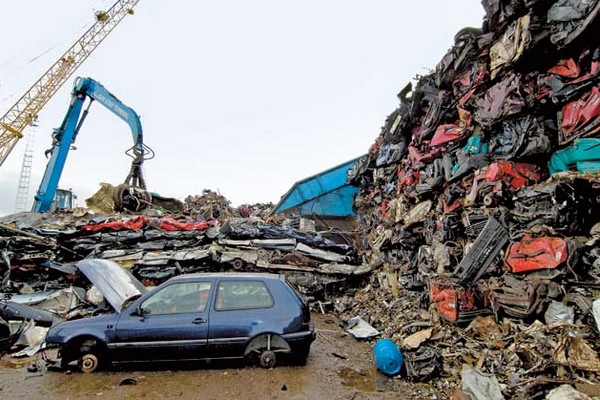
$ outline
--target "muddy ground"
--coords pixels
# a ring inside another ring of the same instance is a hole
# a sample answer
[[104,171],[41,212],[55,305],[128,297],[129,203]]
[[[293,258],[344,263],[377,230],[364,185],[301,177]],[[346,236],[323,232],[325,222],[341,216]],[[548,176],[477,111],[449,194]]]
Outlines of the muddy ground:
[[172,399],[382,399],[435,399],[441,397],[433,394],[427,385],[410,384],[399,377],[389,378],[377,372],[373,360],[372,349],[374,342],[360,342],[343,332],[338,326],[338,321],[334,316],[313,314],[318,335],[305,366],[281,365],[269,370],[248,366],[243,363],[220,362],[188,364],[152,365],[131,365],[93,374],[69,373],[43,369],[35,373],[28,372],[27,368],[35,359],[15,359],[5,355],[0,361],[0,398],[15,400],[20,399]]

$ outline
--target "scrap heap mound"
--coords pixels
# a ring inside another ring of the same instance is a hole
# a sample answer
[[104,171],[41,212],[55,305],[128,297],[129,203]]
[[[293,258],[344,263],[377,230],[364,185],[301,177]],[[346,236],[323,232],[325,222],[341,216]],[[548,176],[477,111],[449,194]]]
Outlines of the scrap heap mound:
[[[360,253],[365,263],[377,269],[368,287],[338,301],[337,310],[349,316],[359,314],[410,353],[412,348],[433,347],[431,354],[443,355],[442,377],[459,378],[464,363],[496,376],[506,397],[528,398],[562,382],[600,383],[600,361],[597,354],[600,303],[592,303],[598,296],[600,269],[600,247],[597,241],[600,230],[600,55],[600,1],[483,0],[486,14],[482,29],[467,28],[457,32],[453,46],[429,75],[419,77],[399,93],[400,105],[386,119],[381,132],[366,156],[349,172],[349,180],[361,188],[355,202],[363,232]],[[440,357],[421,357],[431,364],[426,371],[413,371],[413,378],[422,378],[437,370],[432,366]],[[441,388],[448,379],[437,380]]]
[[187,196],[184,201],[184,212],[197,218],[223,220],[232,216],[233,212],[230,201],[225,197],[218,193],[205,188],[201,195]]
[[270,214],[274,207],[274,203],[265,203],[243,204],[236,208],[231,206],[231,202],[224,196],[209,189],[204,189],[200,195],[188,196],[184,199],[183,210],[185,214],[190,215],[197,219],[214,219],[223,222],[232,217],[239,218],[248,218],[252,217],[266,220],[270,218]]
[[[281,273],[309,298],[324,299],[361,279],[370,271],[359,264],[355,249],[350,241],[334,233],[315,231],[313,226],[294,220],[276,221],[270,214],[273,204],[248,204],[233,209],[226,197],[206,189],[200,196],[188,196],[184,204],[169,198],[160,198],[160,204],[147,209],[141,214],[113,213],[111,207],[95,207],[96,211],[81,208],[47,213],[20,213],[0,218],[0,355],[9,351],[15,357],[32,356],[39,350],[48,328],[59,321],[92,316],[110,311],[101,288],[93,285],[93,280],[80,266],[81,259],[100,259],[112,261],[127,269],[146,286],[155,286],[176,275],[198,272],[220,272],[239,271]],[[182,212],[168,214],[165,206]],[[110,290],[120,290],[118,282]],[[102,209],[110,210],[105,215]]]
[[308,297],[322,299],[362,278],[370,271],[359,265],[354,246],[336,235],[297,228],[303,226],[295,221],[273,222],[271,217],[260,219],[268,214],[273,204],[250,204],[232,210],[228,199],[207,189],[200,196],[190,196],[185,200],[186,213],[165,215],[165,204],[175,204],[171,199],[161,198],[161,206],[145,210],[143,214],[97,214],[85,209],[47,213],[20,213],[0,218],[0,353],[11,352],[13,357],[31,356],[39,350],[48,327],[60,321],[96,315],[109,310],[100,288],[94,286],[77,262],[83,259],[101,259],[113,261],[127,269],[146,286],[155,286],[176,275],[195,272],[243,271],[281,273]]
[[165,214],[159,209],[148,209],[143,215],[116,214],[106,215],[90,213],[83,208],[70,212],[38,213],[22,213],[0,218],[0,296],[10,297],[15,294],[38,292],[69,287],[77,282],[61,266],[87,258],[98,258],[112,260],[127,268],[146,285],[154,286],[178,274],[214,271],[244,271],[284,273],[308,296],[321,299],[327,298],[353,276],[362,276],[370,271],[359,266],[354,245],[338,236],[299,228],[296,220],[276,221],[269,214],[273,204],[250,204],[232,208],[226,197],[205,189],[201,195],[187,197],[184,204],[185,214]]

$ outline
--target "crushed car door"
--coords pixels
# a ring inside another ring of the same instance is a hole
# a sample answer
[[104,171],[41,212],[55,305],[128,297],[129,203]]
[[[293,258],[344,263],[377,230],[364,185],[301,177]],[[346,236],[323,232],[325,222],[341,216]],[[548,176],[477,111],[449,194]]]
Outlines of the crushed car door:
[[137,307],[133,307],[134,311],[124,312],[119,318],[115,332],[115,340],[112,346],[114,361],[197,359],[205,357],[208,333],[208,302],[211,291],[212,282],[206,281],[178,282],[161,288],[140,300]]

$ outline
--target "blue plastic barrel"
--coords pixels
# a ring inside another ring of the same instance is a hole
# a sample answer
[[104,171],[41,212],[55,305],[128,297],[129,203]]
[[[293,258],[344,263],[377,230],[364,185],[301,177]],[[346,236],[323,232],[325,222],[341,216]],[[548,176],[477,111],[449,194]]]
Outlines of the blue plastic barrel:
[[374,350],[374,355],[377,367],[382,372],[387,375],[395,375],[399,373],[403,364],[403,356],[394,342],[390,339],[380,339],[375,343]]

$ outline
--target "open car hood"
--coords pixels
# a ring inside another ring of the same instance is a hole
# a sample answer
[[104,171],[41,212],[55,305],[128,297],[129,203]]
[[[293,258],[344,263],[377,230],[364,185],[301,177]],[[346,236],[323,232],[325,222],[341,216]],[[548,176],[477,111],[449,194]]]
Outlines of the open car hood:
[[118,312],[120,312],[124,303],[132,297],[142,295],[146,293],[147,289],[128,271],[115,262],[109,260],[97,259],[85,259],[74,264],[93,284],[100,292],[111,306]]

